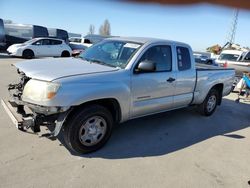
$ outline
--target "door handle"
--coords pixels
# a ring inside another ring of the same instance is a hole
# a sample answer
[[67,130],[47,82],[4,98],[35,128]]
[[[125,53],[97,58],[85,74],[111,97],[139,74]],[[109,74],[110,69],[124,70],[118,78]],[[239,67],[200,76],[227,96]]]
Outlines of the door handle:
[[170,83],[171,83],[176,80],[175,79],[175,78],[169,77],[166,81]]

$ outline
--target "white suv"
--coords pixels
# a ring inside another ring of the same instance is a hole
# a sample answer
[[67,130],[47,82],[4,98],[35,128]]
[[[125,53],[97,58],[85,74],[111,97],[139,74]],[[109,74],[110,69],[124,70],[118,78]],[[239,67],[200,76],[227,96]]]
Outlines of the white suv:
[[67,57],[71,56],[72,51],[70,47],[62,40],[61,39],[47,38],[35,38],[24,43],[11,45],[7,50],[7,51],[11,56],[15,56],[19,57],[28,58],[30,59],[34,57],[50,57],[48,56],[57,57]]

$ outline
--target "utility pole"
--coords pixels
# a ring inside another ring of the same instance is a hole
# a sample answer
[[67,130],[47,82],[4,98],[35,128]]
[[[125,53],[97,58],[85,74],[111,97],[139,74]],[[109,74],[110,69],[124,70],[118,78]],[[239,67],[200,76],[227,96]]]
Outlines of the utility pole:
[[226,39],[230,47],[235,41],[235,36],[237,27],[238,21],[239,10],[237,9],[236,8],[233,12],[233,17],[232,21],[230,25],[230,29],[228,35]]

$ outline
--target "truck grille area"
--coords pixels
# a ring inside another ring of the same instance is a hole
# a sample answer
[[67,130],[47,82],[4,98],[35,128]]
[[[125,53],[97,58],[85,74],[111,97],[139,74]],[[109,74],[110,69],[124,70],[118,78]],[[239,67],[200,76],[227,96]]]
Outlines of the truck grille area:
[[19,71],[20,70],[17,70],[18,74],[19,74],[20,78],[18,83],[10,84],[8,86],[8,90],[12,99],[16,102],[19,103],[18,101],[21,101],[21,99],[23,92],[24,88],[26,84],[31,78],[27,77],[24,73]]

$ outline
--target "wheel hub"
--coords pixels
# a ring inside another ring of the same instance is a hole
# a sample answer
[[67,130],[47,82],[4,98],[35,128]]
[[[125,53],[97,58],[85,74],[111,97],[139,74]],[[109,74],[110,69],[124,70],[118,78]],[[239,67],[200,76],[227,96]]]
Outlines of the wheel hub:
[[79,139],[82,144],[87,146],[91,146],[97,144],[104,136],[106,132],[107,126],[106,120],[103,117],[99,116],[94,116],[89,118],[84,122],[79,131]]
[[214,109],[216,105],[217,100],[216,102],[216,97],[217,96],[213,95],[209,97],[207,104],[207,111],[210,112],[213,110],[214,110]]
[[98,134],[97,133],[97,128],[95,126],[97,125],[93,126],[92,126],[88,128],[88,133],[92,135]]

